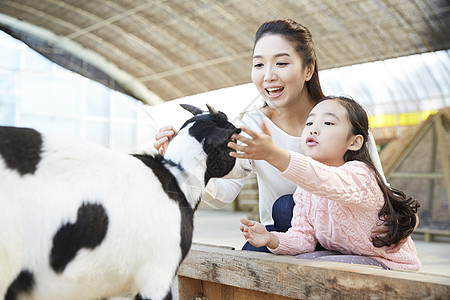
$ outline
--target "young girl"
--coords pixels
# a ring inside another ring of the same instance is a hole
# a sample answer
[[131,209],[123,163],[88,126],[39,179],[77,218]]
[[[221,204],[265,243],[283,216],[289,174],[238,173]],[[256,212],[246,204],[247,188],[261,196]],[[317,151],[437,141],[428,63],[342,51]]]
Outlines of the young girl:
[[247,128],[241,128],[252,138],[248,138],[238,135],[233,137],[246,145],[240,145],[230,142],[229,147],[240,151],[229,153],[235,157],[264,160],[279,170],[283,176],[298,185],[294,197],[295,204],[291,228],[286,233],[270,232],[260,223],[243,219],[241,229],[248,242],[257,247],[267,246],[272,253],[305,256],[304,253],[313,252],[318,241],[325,249],[338,251],[317,253],[318,255],[329,254],[340,254],[353,255],[346,258],[360,264],[376,264],[382,267],[417,271],[421,267],[414,244],[410,236],[417,223],[416,214],[419,204],[400,191],[388,188],[373,164],[367,149],[368,129],[368,118],[363,108],[353,100],[345,97],[327,97],[320,100],[308,116],[302,135],[302,147],[304,155],[283,149],[273,143],[269,129],[263,124],[261,134]]

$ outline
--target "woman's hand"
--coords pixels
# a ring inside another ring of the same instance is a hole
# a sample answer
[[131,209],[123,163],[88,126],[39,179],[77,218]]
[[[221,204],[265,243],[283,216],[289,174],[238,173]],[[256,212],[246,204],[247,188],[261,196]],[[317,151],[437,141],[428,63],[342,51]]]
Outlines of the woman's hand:
[[177,132],[177,131],[174,127],[169,125],[170,126],[161,127],[158,132],[155,136],[154,148],[158,151],[159,154],[164,155],[165,152],[170,141],[174,136]]
[[264,121],[263,121],[261,125],[262,132],[260,133],[243,126],[242,125],[241,130],[248,134],[251,138],[248,138],[238,134],[233,134],[231,138],[240,141],[243,145],[232,142],[228,142],[228,147],[239,152],[230,152],[230,156],[237,158],[260,160],[264,160],[281,171],[285,170],[289,164],[290,156],[288,152],[273,143],[271,133]]
[[273,234],[267,231],[264,225],[255,221],[251,221],[245,218],[241,218],[240,222],[242,223],[240,229],[247,241],[251,244],[256,247],[268,246],[268,247],[273,249],[278,247],[279,241],[277,237]]

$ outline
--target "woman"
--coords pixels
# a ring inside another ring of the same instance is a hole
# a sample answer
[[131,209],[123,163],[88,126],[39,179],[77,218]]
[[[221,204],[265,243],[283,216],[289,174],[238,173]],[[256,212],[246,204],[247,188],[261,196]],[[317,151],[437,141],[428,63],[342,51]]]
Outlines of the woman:
[[[256,32],[251,75],[252,80],[266,103],[263,107],[246,113],[241,121],[243,125],[257,132],[261,132],[261,124],[263,120],[272,133],[273,142],[280,147],[292,151],[301,153],[300,138],[308,115],[315,103],[324,96],[320,84],[316,56],[311,34],[307,28],[293,20],[275,20],[263,24]],[[259,207],[260,221],[270,231],[285,232],[291,226],[292,212],[294,205],[292,195],[296,189],[296,185],[280,175],[276,169],[263,160],[253,160],[252,164],[257,176],[259,192]],[[232,202],[241,190],[245,180],[219,180],[211,180],[204,192],[202,200],[216,208],[221,208]],[[173,127],[163,127],[156,136],[155,148],[162,154],[171,138],[176,132]],[[249,243],[245,243],[243,250],[270,252],[266,247],[254,247]],[[375,148],[373,152],[372,160],[379,162],[379,158]]]

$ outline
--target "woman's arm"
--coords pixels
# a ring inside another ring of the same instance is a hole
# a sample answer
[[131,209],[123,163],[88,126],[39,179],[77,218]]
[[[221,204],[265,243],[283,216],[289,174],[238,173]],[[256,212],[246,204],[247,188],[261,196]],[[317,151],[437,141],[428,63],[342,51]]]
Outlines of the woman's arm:
[[212,178],[208,183],[203,193],[202,197],[202,201],[213,207],[218,209],[222,208],[226,206],[235,200],[242,188],[247,178],[237,179],[222,179]]

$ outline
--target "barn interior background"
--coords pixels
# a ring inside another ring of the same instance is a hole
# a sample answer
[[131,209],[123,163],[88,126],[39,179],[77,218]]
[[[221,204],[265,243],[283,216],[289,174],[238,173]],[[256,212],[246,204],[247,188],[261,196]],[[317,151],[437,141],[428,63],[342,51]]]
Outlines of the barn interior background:
[[[244,111],[260,105],[258,93],[249,81],[254,32],[266,20],[291,18],[307,26],[312,32],[316,47],[322,85],[327,94],[348,94],[358,100],[369,112],[372,129],[380,149],[385,170],[391,184],[420,200],[422,204],[419,231],[446,235],[450,234],[450,170],[449,160],[450,134],[450,3],[445,0],[271,0],[226,1],[140,0],[0,0],[0,125],[28,126],[63,131],[117,150],[130,152],[151,147],[155,131],[162,125],[170,124],[179,125],[187,116],[176,104],[182,102],[197,104],[210,103],[235,119]],[[254,181],[250,180],[236,203],[236,208],[256,210],[257,198]]]

